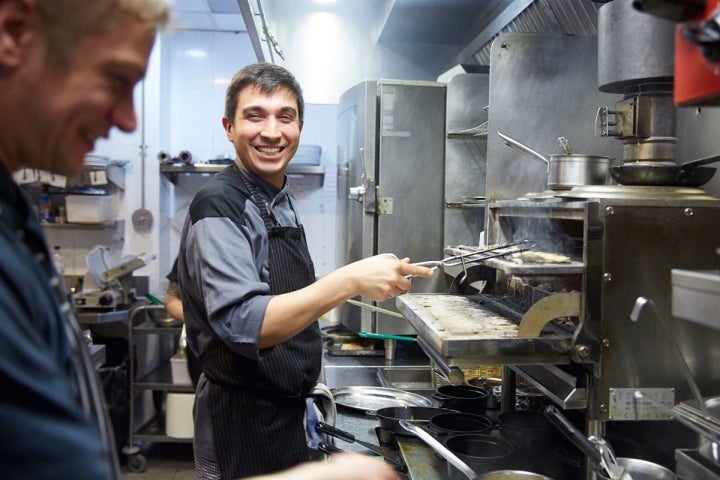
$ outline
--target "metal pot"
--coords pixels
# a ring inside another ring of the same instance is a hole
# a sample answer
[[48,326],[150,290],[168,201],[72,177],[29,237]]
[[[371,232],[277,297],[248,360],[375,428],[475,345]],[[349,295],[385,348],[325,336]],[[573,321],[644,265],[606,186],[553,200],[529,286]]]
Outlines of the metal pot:
[[455,413],[443,413],[433,416],[429,421],[425,428],[435,435],[440,436],[463,433],[467,433],[490,434],[493,427],[493,422],[488,416],[459,412]]
[[608,174],[612,157],[581,154],[548,155],[547,157],[519,142],[498,131],[498,135],[504,140],[507,145],[519,152],[545,162],[547,169],[547,188],[551,190],[568,190],[578,186],[591,185],[605,185],[608,181]]
[[490,391],[491,395],[488,399],[487,409],[498,409],[500,405],[502,392],[502,378],[480,377],[475,377],[466,381],[469,385],[486,388]]
[[[443,442],[446,448],[471,468],[477,474],[510,468],[514,460],[514,448],[511,443],[493,436],[480,434],[459,434],[450,436]],[[448,464],[448,476],[453,480],[460,478],[456,469],[452,464]]]
[[461,412],[472,413],[481,415],[485,414],[490,393],[488,389],[482,387],[478,387],[466,384],[460,385],[445,385],[438,387],[432,395],[433,398],[439,401],[442,407],[460,411]]
[[381,428],[399,435],[413,435],[398,423],[403,420],[413,424],[421,426],[428,423],[433,418],[439,415],[459,413],[454,410],[431,407],[389,407],[381,408],[375,411],[366,412],[368,415],[377,417]]

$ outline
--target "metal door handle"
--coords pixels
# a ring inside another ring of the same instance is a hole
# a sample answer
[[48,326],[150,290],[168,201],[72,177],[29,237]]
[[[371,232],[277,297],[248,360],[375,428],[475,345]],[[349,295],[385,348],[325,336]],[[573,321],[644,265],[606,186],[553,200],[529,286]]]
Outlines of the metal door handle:
[[366,190],[365,186],[361,185],[360,186],[350,187],[349,186],[348,197],[351,200],[355,200],[362,203],[364,200]]

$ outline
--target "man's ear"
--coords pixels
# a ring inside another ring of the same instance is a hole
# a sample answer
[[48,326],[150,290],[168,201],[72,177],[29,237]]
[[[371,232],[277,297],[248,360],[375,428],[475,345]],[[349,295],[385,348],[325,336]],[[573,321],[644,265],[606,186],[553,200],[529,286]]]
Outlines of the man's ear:
[[223,127],[225,131],[227,139],[232,143],[233,142],[232,133],[233,126],[231,121],[225,116],[223,116],[222,121]]
[[0,66],[11,67],[15,66],[21,62],[23,58],[24,49],[29,42],[38,23],[37,12],[32,0],[0,0]]

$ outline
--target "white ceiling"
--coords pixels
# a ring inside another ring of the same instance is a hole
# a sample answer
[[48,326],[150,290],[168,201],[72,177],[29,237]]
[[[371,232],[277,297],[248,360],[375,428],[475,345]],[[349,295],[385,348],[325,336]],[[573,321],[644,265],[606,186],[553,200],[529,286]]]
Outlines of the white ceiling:
[[174,15],[172,24],[180,28],[196,30],[227,31],[247,31],[238,2],[238,0],[167,0],[172,7]]

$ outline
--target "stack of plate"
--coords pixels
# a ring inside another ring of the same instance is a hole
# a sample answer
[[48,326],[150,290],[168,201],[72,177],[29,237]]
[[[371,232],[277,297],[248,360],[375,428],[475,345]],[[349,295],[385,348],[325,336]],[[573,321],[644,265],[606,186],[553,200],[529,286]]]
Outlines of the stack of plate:
[[297,150],[290,163],[304,165],[320,165],[321,150],[321,146],[317,145],[299,145]]

